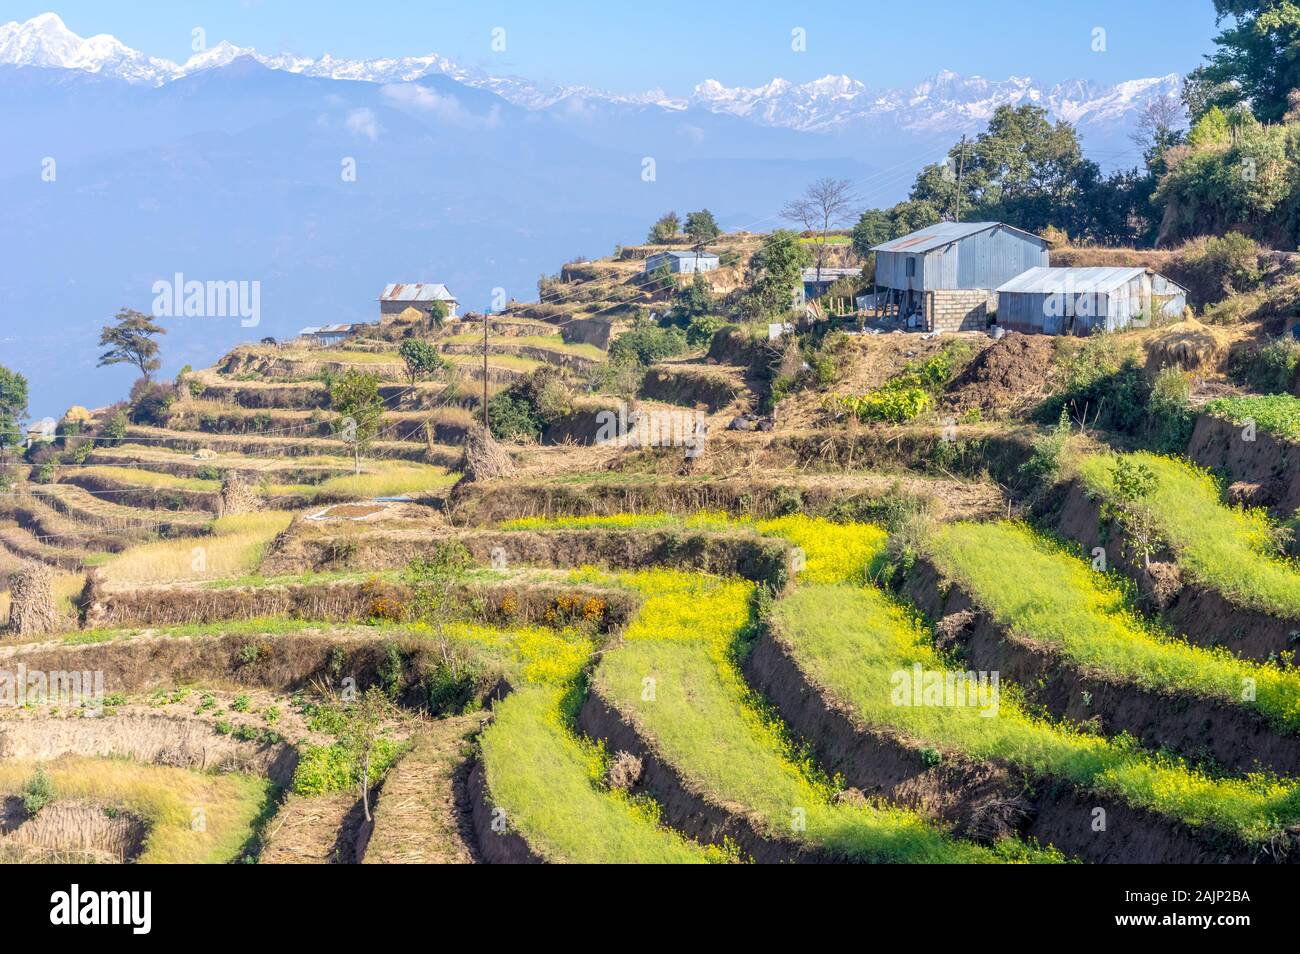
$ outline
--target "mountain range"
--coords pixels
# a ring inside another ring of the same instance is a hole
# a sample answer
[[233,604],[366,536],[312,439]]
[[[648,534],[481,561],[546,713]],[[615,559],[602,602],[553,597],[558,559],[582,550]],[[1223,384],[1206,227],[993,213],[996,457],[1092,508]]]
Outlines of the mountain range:
[[536,277],[575,257],[607,255],[615,242],[639,242],[658,213],[709,207],[725,228],[769,229],[783,223],[778,210],[817,175],[851,179],[863,207],[888,205],[904,196],[919,167],[940,158],[958,134],[975,131],[1001,103],[1037,102],[1078,125],[1087,151],[1108,167],[1137,161],[1127,135],[1147,100],[1177,94],[1175,75],[1104,87],[1082,82],[1043,88],[1024,78],[992,81],[943,72],[909,90],[873,90],[843,75],[798,85],[778,79],[750,90],[705,80],[687,97],[544,86],[463,67],[439,55],[365,61],[268,55],[222,42],[179,64],[133,50],[111,36],[78,37],[54,13],[0,26],[0,111],[7,147],[0,154],[0,361],[29,375],[34,414],[58,414],[71,404],[99,405],[125,394],[132,376],[123,368],[95,369],[97,331],[121,306],[149,310],[154,282],[183,272],[187,279],[260,282],[262,321],[253,331],[230,319],[167,319],[164,373],[205,364],[248,337],[292,335],[302,326],[375,319],[377,293],[388,282],[435,281],[447,283],[466,308],[484,308],[498,288],[520,300],[534,299]]
[[267,55],[223,41],[181,63],[148,56],[105,34],[83,38],[70,31],[55,13],[46,13],[23,23],[11,22],[0,26],[0,65],[74,69],[119,78],[132,83],[157,86],[248,57],[271,69],[314,77],[381,83],[411,82],[432,75],[446,76],[466,86],[489,90],[512,104],[536,111],[574,100],[678,110],[696,108],[743,117],[757,123],[802,131],[831,132],[886,119],[905,129],[959,129],[986,121],[999,105],[1033,103],[1047,107],[1051,115],[1083,127],[1125,123],[1155,97],[1177,100],[1182,82],[1178,74],[1132,80],[1109,86],[1075,80],[1044,86],[1025,76],[996,81],[944,71],[908,89],[873,89],[845,75],[830,75],[799,85],[780,78],[758,87],[729,87],[712,78],[701,81],[687,97],[672,98],[660,90],[624,94],[577,86],[542,86],[517,77],[500,77],[460,65],[442,55],[374,59],[310,58],[284,54]]

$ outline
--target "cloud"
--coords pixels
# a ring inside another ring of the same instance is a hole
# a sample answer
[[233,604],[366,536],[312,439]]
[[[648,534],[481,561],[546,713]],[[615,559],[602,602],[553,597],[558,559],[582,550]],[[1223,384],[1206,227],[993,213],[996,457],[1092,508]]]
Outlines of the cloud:
[[379,128],[375,114],[371,109],[365,107],[349,110],[345,120],[345,126],[353,135],[364,136],[372,141],[377,140]]
[[704,142],[706,138],[706,133],[703,128],[697,125],[689,123],[683,123],[678,127],[678,131],[685,137],[697,144]]
[[494,105],[486,116],[478,116],[467,110],[456,96],[448,94],[441,94],[425,86],[415,83],[385,84],[381,90],[382,95],[396,108],[433,117],[439,121],[452,125],[477,128],[495,128],[500,122],[500,108]]

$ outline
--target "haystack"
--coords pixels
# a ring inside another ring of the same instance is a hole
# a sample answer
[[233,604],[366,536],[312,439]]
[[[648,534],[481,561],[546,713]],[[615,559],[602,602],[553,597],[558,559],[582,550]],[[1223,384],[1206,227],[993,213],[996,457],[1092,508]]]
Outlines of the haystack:
[[247,481],[236,470],[224,473],[218,504],[218,516],[222,517],[253,512],[261,509],[262,502],[255,487]]
[[1217,372],[1228,353],[1231,337],[1226,331],[1202,323],[1191,317],[1169,326],[1147,343],[1148,366],[1154,370],[1174,366],[1186,371]]
[[412,306],[409,306],[395,315],[386,315],[381,318],[381,325],[386,324],[413,324],[423,321],[427,316],[427,314]]
[[58,630],[58,616],[53,589],[54,573],[51,567],[43,563],[28,563],[10,575],[9,584],[11,602],[9,624],[11,631],[21,636],[41,635]]
[[468,432],[464,446],[464,453],[460,467],[466,481],[492,480],[512,476],[516,471],[515,463],[503,446],[493,438],[490,432],[482,424],[475,424]]

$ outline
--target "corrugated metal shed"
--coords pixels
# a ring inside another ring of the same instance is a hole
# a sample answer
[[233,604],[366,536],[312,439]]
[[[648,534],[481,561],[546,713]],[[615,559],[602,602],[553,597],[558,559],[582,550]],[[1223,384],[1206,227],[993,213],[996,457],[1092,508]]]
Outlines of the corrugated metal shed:
[[1141,267],[1040,268],[1030,269],[998,287],[997,324],[1009,330],[1055,334],[1086,335],[1098,330],[1115,331],[1130,327],[1146,327],[1154,319],[1179,319],[1186,304],[1186,290],[1158,273]]
[[919,292],[955,289],[993,289],[1027,269],[1048,264],[1048,248],[1045,239],[996,221],[971,223],[940,223],[875,247],[876,259],[876,285],[883,289],[909,293],[905,298],[912,298]]
[[1072,291],[1080,293],[1091,292],[1095,293],[1108,292],[1128,282],[1147,270],[1142,267],[1034,267],[998,287],[997,292],[1051,293]]
[[673,273],[687,273],[709,271],[719,268],[720,262],[718,255],[714,253],[687,251],[665,251],[646,256],[645,265],[645,273],[651,273],[666,265]]
[[440,283],[392,283],[385,286],[384,290],[380,297],[380,301],[423,302],[439,300],[444,301],[457,301],[444,284]]

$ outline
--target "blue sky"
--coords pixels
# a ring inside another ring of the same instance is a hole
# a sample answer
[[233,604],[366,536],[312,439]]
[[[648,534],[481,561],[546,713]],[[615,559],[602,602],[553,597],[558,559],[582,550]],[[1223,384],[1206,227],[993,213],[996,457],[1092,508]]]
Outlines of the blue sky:
[[[874,87],[908,85],[943,68],[998,79],[1014,74],[1049,82],[1075,78],[1108,82],[1189,70],[1210,47],[1215,27],[1211,0],[892,0],[820,0],[806,6],[768,0],[663,4],[622,3],[402,0],[291,2],[284,0],[134,0],[128,2],[97,0],[0,1],[0,20],[24,19],[52,9],[78,34],[110,33],[151,55],[183,60],[190,54],[191,30],[202,26],[210,46],[224,39],[267,52],[364,57],[416,55],[435,52],[496,73],[626,92],[659,86],[675,96],[709,76],[730,85],[758,85],[778,75],[796,82],[843,72]],[[489,41],[494,27],[505,28],[506,51],[492,52]],[[807,51],[791,50],[791,30],[805,30]],[[1093,30],[1106,30],[1106,51],[1092,51]]]

